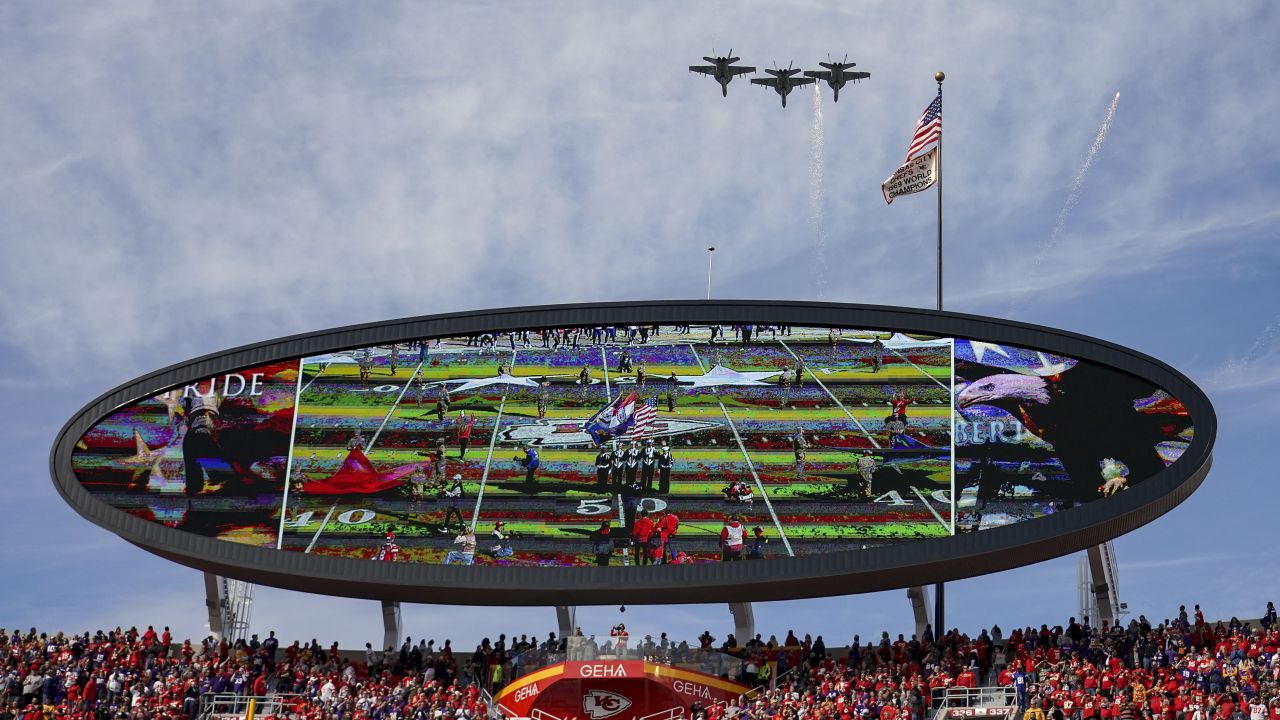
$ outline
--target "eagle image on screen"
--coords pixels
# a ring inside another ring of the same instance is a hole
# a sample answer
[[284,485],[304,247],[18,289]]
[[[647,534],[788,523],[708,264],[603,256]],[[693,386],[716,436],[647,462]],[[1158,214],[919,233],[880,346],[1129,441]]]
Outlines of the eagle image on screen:
[[406,563],[465,565],[585,567],[768,561],[942,537],[1035,518],[1118,493],[1173,462],[1192,436],[1187,411],[1164,391],[1120,371],[1020,347],[883,330],[747,325],[623,325],[496,332],[345,349],[208,379],[119,409],[85,434],[73,459],[77,477],[97,498],[126,512],[188,532],[292,552]]

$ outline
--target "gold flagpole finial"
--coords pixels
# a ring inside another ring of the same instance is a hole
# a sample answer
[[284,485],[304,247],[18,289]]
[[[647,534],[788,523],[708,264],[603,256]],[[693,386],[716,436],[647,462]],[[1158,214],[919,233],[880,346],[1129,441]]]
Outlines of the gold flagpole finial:
[[938,83],[942,83],[945,79],[945,73],[941,71],[935,72],[935,78]]

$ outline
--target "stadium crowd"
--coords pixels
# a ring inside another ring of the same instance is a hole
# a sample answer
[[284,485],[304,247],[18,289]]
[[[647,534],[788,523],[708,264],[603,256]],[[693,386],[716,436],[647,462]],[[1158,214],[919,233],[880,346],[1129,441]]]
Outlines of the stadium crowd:
[[280,715],[301,720],[422,720],[486,718],[490,710],[484,690],[494,690],[537,666],[581,653],[587,640],[592,655],[628,651],[661,662],[695,665],[760,689],[752,698],[690,710],[691,716],[708,720],[923,720],[940,699],[960,688],[1003,686],[1019,720],[1280,720],[1280,631],[1273,603],[1258,623],[1206,623],[1199,608],[1153,626],[1143,616],[1124,625],[1093,627],[1071,620],[1064,626],[1016,629],[1005,636],[998,625],[972,636],[953,630],[943,635],[892,639],[887,632],[868,644],[855,635],[847,650],[830,651],[821,636],[753,638],[741,644],[731,636],[720,642],[707,631],[693,645],[648,637],[632,645],[624,627],[615,627],[603,643],[581,636],[484,640],[468,658],[456,657],[451,642],[406,641],[399,650],[367,647],[362,658],[310,641],[281,647],[274,634],[237,643],[173,641],[167,628],[67,635],[0,631],[0,720],[186,720],[197,715],[201,695],[283,696]]

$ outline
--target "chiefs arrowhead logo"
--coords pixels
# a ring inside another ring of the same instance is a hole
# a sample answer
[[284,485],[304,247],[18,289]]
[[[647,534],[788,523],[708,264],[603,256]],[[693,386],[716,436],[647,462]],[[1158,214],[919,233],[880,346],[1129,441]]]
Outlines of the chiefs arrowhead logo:
[[602,720],[622,712],[631,706],[632,702],[626,697],[612,692],[601,690],[592,690],[583,697],[583,711],[589,715],[592,720]]

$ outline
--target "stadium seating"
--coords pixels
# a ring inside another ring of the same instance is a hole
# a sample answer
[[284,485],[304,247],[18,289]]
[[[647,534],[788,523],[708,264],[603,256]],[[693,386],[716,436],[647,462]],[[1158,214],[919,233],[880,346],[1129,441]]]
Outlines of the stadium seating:
[[[1153,626],[1142,617],[1123,626],[1094,628],[1072,621],[1063,626],[1017,629],[1005,636],[997,625],[972,636],[954,630],[937,639],[883,635],[875,642],[854,641],[836,650],[807,635],[717,641],[708,634],[689,644],[648,637],[626,644],[627,655],[662,663],[697,665],[759,688],[755,694],[734,702],[690,709],[692,716],[714,720],[748,718],[870,720],[925,720],[947,698],[1007,698],[1007,714],[1031,720],[1280,720],[1280,631],[1272,609],[1258,622],[1206,623],[1198,610]],[[452,645],[409,641],[398,651],[351,653],[313,641],[278,647],[274,639],[227,642],[172,642],[168,632],[147,628],[71,635],[0,631],[0,720],[141,720],[245,715],[249,697],[257,698],[258,716],[324,720],[426,720],[486,717],[490,712],[489,692],[538,667],[583,654],[582,643],[589,639],[594,658],[615,650],[616,638],[597,645],[592,638],[485,640],[470,654],[453,652]],[[984,717],[986,713],[967,711],[947,717]]]

